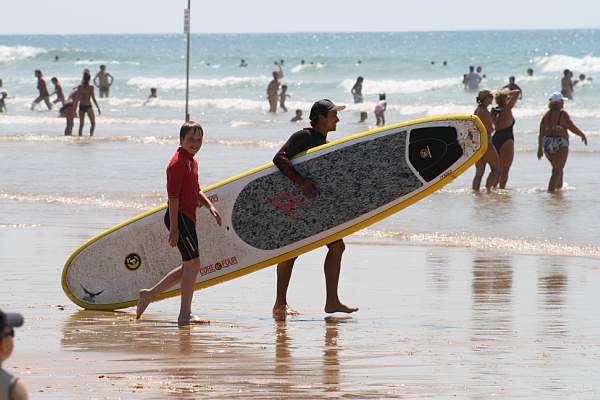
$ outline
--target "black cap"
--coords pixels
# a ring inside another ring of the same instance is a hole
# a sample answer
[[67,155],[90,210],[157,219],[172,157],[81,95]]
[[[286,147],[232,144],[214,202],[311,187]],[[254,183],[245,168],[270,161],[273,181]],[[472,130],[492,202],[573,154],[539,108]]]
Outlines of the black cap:
[[319,115],[326,115],[330,110],[339,111],[344,110],[347,106],[336,106],[331,100],[327,99],[322,99],[315,102],[312,107],[310,112],[309,119],[312,121],[316,121]]
[[5,327],[13,327],[11,328],[19,327],[23,325],[24,319],[22,315],[17,313],[5,313],[0,310],[0,331],[4,330]]

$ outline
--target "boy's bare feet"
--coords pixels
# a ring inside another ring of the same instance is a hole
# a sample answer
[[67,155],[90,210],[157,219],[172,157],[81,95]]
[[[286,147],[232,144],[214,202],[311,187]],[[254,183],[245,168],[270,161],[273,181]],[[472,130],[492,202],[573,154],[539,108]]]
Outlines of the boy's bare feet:
[[210,321],[205,319],[201,319],[200,317],[191,315],[190,315],[182,317],[181,315],[178,319],[178,324],[179,326],[183,326],[199,324],[210,324]]
[[139,296],[136,311],[136,319],[140,319],[140,318],[150,303],[152,299],[150,295],[150,290],[146,289],[141,289],[139,292]]

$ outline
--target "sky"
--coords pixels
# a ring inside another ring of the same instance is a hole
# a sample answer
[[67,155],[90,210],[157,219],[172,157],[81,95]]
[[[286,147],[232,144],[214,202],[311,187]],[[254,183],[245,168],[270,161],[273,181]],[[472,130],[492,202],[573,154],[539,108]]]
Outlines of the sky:
[[[457,0],[220,0],[191,0],[192,16],[191,30],[195,33],[313,32],[386,31],[553,29],[577,29],[600,28],[600,0],[501,0],[497,1]],[[0,18],[0,34],[75,34],[114,33],[179,33],[183,31],[183,10],[187,5],[187,0],[100,0],[96,1],[54,0],[1,0],[2,4]]]

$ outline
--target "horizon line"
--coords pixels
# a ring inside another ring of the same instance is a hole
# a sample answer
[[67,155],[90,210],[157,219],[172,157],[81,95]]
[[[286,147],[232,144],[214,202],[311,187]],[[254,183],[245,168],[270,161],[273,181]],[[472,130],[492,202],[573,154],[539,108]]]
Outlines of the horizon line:
[[[245,32],[241,31],[219,32],[191,32],[192,35],[240,35],[244,34],[253,35],[284,34],[341,34],[364,33],[431,33],[435,32],[442,33],[458,33],[481,32],[539,31],[573,31],[600,30],[600,27],[589,27],[585,28],[521,28],[505,29],[501,28],[495,29],[456,29],[452,30],[444,29],[420,30],[370,30],[348,31],[341,30],[339,31],[259,31]],[[0,33],[0,36],[73,36],[98,35],[184,35],[184,32],[99,32],[77,33]]]

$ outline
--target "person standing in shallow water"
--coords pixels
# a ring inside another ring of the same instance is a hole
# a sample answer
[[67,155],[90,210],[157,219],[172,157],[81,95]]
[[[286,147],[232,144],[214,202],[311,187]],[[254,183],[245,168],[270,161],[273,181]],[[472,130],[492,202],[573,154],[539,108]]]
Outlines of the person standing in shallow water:
[[279,94],[278,95],[280,85],[280,81],[283,77],[283,73],[282,69],[281,64],[277,63],[279,70],[277,71],[273,71],[272,74],[273,79],[269,83],[266,90],[267,97],[269,105],[269,113],[276,113]]
[[85,115],[87,114],[90,120],[90,136],[93,136],[95,129],[95,117],[91,102],[95,103],[99,116],[101,111],[96,100],[94,92],[94,87],[90,85],[91,76],[89,72],[85,71],[83,75],[82,83],[78,86],[77,90],[79,105],[79,136],[82,136],[85,119]]
[[36,105],[42,101],[46,104],[48,110],[52,110],[52,106],[49,99],[49,93],[47,87],[46,81],[43,79],[43,75],[41,70],[34,70],[34,74],[37,79],[37,87],[39,94],[37,98],[32,102],[31,107],[32,112]]
[[499,175],[499,157],[496,149],[492,142],[492,135],[494,127],[491,115],[488,108],[493,101],[493,95],[491,91],[487,89],[481,89],[476,98],[478,105],[474,113],[481,120],[487,131],[488,145],[486,152],[482,158],[476,162],[476,173],[472,183],[472,190],[479,192],[482,179],[485,173],[486,164],[490,165],[491,171],[486,181],[485,185],[487,192],[490,192],[493,186],[497,183]]
[[512,113],[512,109],[516,103],[520,95],[520,91],[516,90],[508,91],[502,90],[496,93],[495,99],[497,106],[492,111],[492,118],[495,128],[495,132],[492,138],[492,143],[495,147],[499,155],[500,162],[500,166],[498,182],[500,189],[505,189],[512,164],[514,156],[514,134],[513,129],[515,124],[515,120]]
[[100,69],[94,78],[93,82],[95,86],[99,87],[99,94],[100,98],[107,97],[108,99],[110,88],[114,81],[114,77],[106,71],[106,66],[101,64]]
[[[296,155],[311,148],[327,143],[326,138],[328,133],[336,130],[336,126],[339,121],[337,113],[345,108],[345,106],[337,106],[327,99],[322,99],[313,104],[309,116],[311,127],[303,129],[294,133],[277,153],[272,161],[284,175],[300,188],[306,198],[311,199],[318,195],[317,187],[309,178],[301,175],[294,167],[290,160]],[[341,268],[341,261],[345,246],[341,239],[328,244],[328,252],[325,261],[324,269],[326,282],[326,302],[324,310],[328,313],[341,312],[352,313],[359,309],[350,307],[341,303],[338,296],[338,285]],[[299,314],[287,306],[287,291],[296,257],[277,264],[277,288],[275,304],[272,311],[275,318],[284,318],[288,315]]]
[[563,187],[563,171],[568,157],[569,139],[568,131],[571,131],[580,137],[584,144],[587,146],[587,140],[586,136],[571,120],[567,112],[563,111],[565,98],[558,92],[554,92],[549,100],[549,110],[543,117],[540,123],[537,156],[540,160],[544,154],[552,166],[552,172],[548,186],[548,191],[552,192]]
[[353,95],[353,99],[355,104],[361,103],[363,102],[362,87],[364,79],[362,76],[358,76],[356,81],[351,90],[351,94]]
[[563,96],[569,100],[573,99],[574,84],[572,79],[573,75],[573,74],[569,69],[565,69],[563,72],[563,76],[561,80],[561,92],[562,96]]

